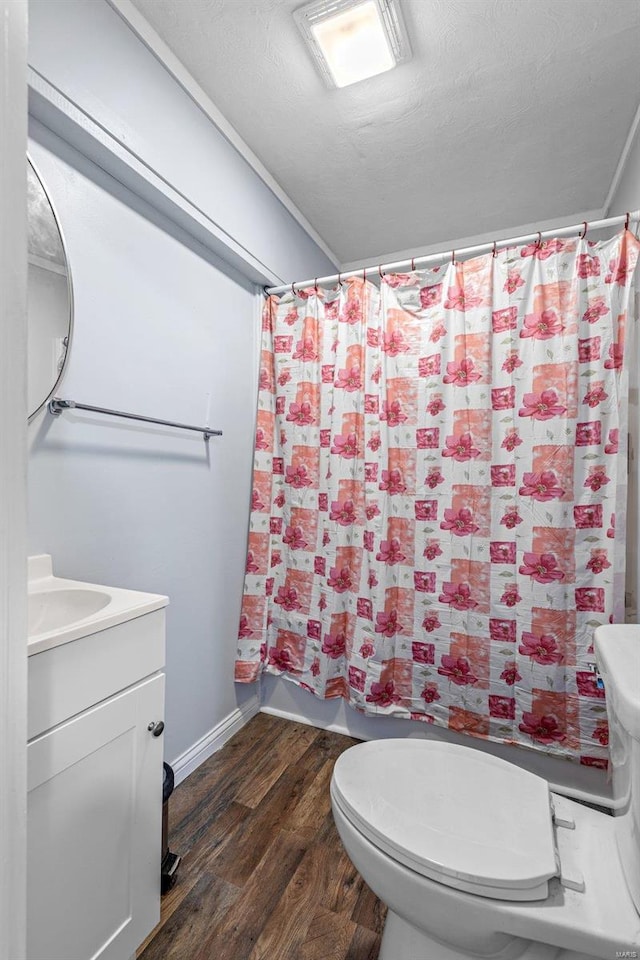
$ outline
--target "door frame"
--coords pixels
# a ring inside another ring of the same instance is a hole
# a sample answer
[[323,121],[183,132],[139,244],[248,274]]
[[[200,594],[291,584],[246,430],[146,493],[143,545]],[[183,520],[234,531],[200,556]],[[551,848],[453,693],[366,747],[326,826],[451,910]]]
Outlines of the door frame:
[[26,521],[26,443],[27,435],[26,368],[27,327],[26,321],[27,257],[26,195],[27,107],[27,0],[0,0],[0,142],[2,146],[0,161],[0,559],[0,960],[23,960],[25,955],[26,913],[26,728],[27,694],[26,564],[27,546]]

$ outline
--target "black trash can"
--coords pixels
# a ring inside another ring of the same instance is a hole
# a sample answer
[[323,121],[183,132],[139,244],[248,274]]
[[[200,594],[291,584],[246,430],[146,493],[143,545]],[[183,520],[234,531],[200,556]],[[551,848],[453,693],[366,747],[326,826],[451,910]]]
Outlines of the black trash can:
[[168,813],[169,799],[174,789],[174,773],[170,765],[165,762],[163,766],[163,797],[162,820],[162,849],[161,872],[161,894],[166,892],[175,884],[177,877],[177,870],[182,858],[170,852],[168,844]]

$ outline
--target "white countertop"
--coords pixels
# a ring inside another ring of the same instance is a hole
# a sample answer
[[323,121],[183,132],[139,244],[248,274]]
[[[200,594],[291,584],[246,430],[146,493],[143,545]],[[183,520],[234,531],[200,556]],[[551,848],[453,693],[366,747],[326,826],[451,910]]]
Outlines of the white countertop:
[[31,604],[36,597],[46,603],[47,597],[55,593],[68,592],[59,598],[72,610],[74,598],[83,599],[82,594],[97,599],[102,604],[100,609],[87,615],[79,611],[79,618],[70,613],[67,622],[60,625],[46,627],[46,616],[44,626],[36,622],[28,637],[28,655],[31,656],[57,646],[107,629],[121,623],[163,608],[168,605],[169,600],[166,596],[54,577],[50,555],[40,555],[29,558],[28,577],[28,591]]

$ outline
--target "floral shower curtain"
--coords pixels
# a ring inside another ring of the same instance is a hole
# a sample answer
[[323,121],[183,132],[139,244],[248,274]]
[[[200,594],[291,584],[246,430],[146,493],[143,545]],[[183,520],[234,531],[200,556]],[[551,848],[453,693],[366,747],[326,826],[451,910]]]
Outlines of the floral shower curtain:
[[320,698],[344,697],[360,712],[433,722],[472,735],[537,748],[595,766],[606,766],[607,727],[603,695],[590,668],[594,627],[624,617],[624,521],[627,316],[632,278],[640,245],[627,230],[609,241],[553,240],[432,269],[384,276],[380,287],[356,277],[331,290],[310,289],[266,300],[264,314],[252,512],[235,679],[254,682],[261,671],[284,675]]

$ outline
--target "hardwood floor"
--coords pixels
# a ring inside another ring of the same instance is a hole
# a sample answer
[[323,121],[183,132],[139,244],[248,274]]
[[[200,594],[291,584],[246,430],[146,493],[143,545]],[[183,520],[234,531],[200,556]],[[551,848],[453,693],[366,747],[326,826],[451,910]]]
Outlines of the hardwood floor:
[[163,897],[161,922],[138,953],[139,960],[377,960],[385,908],[364,883],[344,852],[334,825],[330,807],[329,786],[333,765],[339,754],[357,741],[343,736],[260,713],[175,790],[170,802],[170,850],[183,856],[176,886]]

